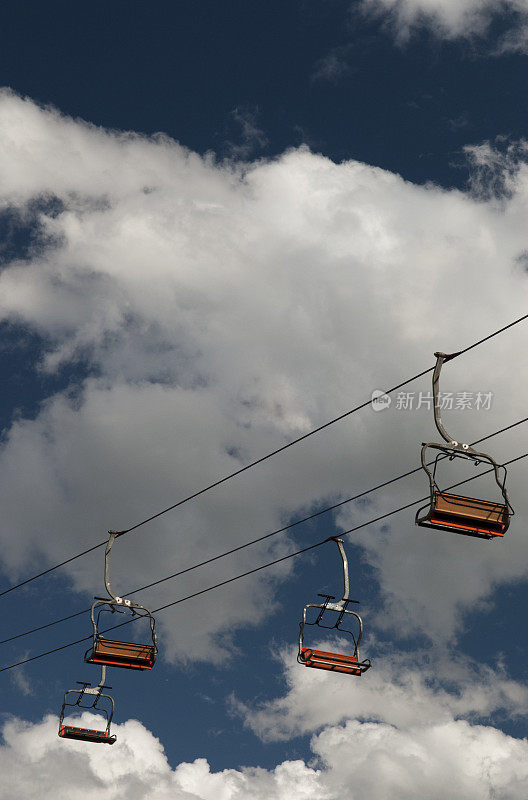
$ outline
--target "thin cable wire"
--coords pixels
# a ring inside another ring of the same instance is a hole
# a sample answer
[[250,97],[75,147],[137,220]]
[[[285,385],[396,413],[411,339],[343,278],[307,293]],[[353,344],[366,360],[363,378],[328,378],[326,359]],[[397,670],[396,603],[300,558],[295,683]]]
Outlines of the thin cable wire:
[[0,592],[0,597],[31,582],[36,579],[41,577],[91,552],[105,544],[107,540],[96,545],[49,568],[7,589]]
[[[153,610],[152,613],[156,613],[178,604],[194,598],[207,592],[220,587],[291,558],[304,553],[335,539],[333,535],[311,545],[226,580],[184,597]],[[339,533],[339,537],[347,535],[368,526],[376,523],[402,511],[410,508],[429,499],[431,495],[427,495],[416,501],[413,501],[398,508]],[[494,471],[490,469],[447,487],[446,491],[456,488]],[[528,452],[506,462],[502,466],[508,466],[516,462],[528,457]],[[120,627],[129,622],[126,622],[114,627]]]
[[[323,540],[242,573],[193,593],[152,610],[150,613],[154,614],[204,594],[262,570],[270,567],[321,546],[334,539],[336,537],[328,537]],[[430,496],[428,495],[360,524],[338,534],[341,537],[373,524],[427,500]],[[22,660],[11,665],[6,666],[0,669],[0,673],[55,653],[84,642],[92,640],[94,636],[90,635],[81,639],[61,645],[50,650]],[[456,488],[492,472],[494,469],[490,469],[447,487],[446,491]],[[136,621],[137,617],[133,617],[127,621],[106,629],[102,633],[117,629]],[[503,463],[503,466],[508,466],[528,457],[528,452]]]
[[517,324],[527,319],[528,318],[528,314],[526,314],[508,324],[504,326],[500,329],[492,333],[460,351],[458,351],[455,357],[457,357],[468,352],[478,346],[505,331],[513,327]]
[[[224,477],[159,512],[158,512],[127,529],[117,532],[122,535],[132,531],[146,524],[176,508],[239,475],[255,466],[295,445],[356,412],[370,405],[373,399],[370,399],[324,424],[295,439]],[[384,394],[388,395],[419,378],[433,371],[435,367],[431,367],[385,391]]]
[[[165,514],[186,502],[193,499],[268,459],[277,454],[310,437],[341,420],[371,404],[372,400],[370,399],[324,424],[295,439],[290,442],[217,481],[155,514],[119,533],[124,534],[132,531]],[[457,358],[528,318],[528,313],[456,353],[452,358]],[[434,371],[435,367],[431,367],[385,391],[384,394],[388,395],[430,372]]]
[[21,633],[12,636],[0,641],[0,645],[5,644],[51,627],[87,613],[90,609],[89,607],[82,610],[53,621],[39,626]]
[[[373,401],[369,400],[361,404],[275,450],[179,501],[163,510],[126,529],[116,532],[120,535],[130,532],[138,528],[222,484],[281,452],[306,439],[369,405]],[[25,585],[40,577],[49,573],[106,544],[106,539],[92,547],[19,583],[0,592],[0,597]],[[528,314],[524,315],[456,353],[452,358],[456,358],[466,353],[494,337],[513,327],[528,318]],[[433,366],[389,389],[383,393],[388,395],[434,370]]]
[[[158,580],[125,593],[121,596],[126,597],[156,586],[162,583],[175,578],[251,546],[313,519],[363,497],[371,493],[421,471],[422,467],[420,466],[377,485],[354,496],[341,501],[303,518],[222,553],[204,560]],[[5,644],[43,630],[74,618],[90,611],[90,607],[18,634],[12,636],[0,641],[0,645]],[[520,420],[470,443],[470,445],[474,446],[516,427],[528,421],[528,416]],[[441,456],[439,460],[443,460],[449,456]],[[428,463],[428,466],[433,465],[435,460]]]

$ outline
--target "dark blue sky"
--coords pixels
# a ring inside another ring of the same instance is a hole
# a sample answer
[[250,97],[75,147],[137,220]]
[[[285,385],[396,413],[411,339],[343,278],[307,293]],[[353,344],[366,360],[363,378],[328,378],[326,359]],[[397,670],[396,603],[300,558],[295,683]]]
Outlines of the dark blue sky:
[[[242,131],[235,114],[252,115],[268,144],[256,144],[250,155],[273,155],[302,142],[337,160],[355,158],[399,173],[409,180],[463,186],[467,179],[461,147],[500,135],[517,139],[525,134],[527,118],[525,55],[489,57],[498,23],[487,40],[446,42],[423,30],[404,44],[395,44],[392,32],[377,20],[365,20],[348,0],[324,2],[191,2],[124,3],[119,1],[109,4],[97,1],[83,6],[52,2],[45,5],[8,3],[0,12],[0,71],[2,83],[43,103],[52,103],[65,112],[103,126],[153,133],[163,131],[198,152],[213,150],[221,157],[242,143]],[[340,65],[334,78],[320,77],[323,61],[334,56]]]
[[[498,22],[487,40],[443,41],[424,29],[399,45],[380,20],[364,19],[350,0],[270,2],[123,2],[75,4],[51,1],[45,4],[6,3],[0,10],[0,81],[15,91],[97,125],[152,134],[161,131],[201,154],[213,150],[219,158],[272,156],[303,143],[335,160],[356,159],[399,174],[409,180],[464,188],[469,178],[463,147],[504,136],[506,142],[526,136],[528,128],[526,55],[490,55]],[[213,769],[256,763],[268,768],[287,758],[308,758],[308,737],[283,744],[263,744],[242,729],[239,719],[225,712],[235,685],[239,697],[252,702],[281,693],[281,667],[270,659],[269,670],[262,673],[261,642],[296,640],[300,604],[341,578],[318,550],[318,558],[296,574],[281,596],[282,613],[260,628],[244,632],[244,644],[233,664],[225,670],[202,666],[177,671],[160,661],[154,674],[117,676],[114,683],[118,721],[136,716],[162,740],[172,764],[206,754]],[[41,402],[58,389],[75,386],[86,374],[84,364],[50,378],[32,370],[44,344],[31,333],[10,325],[4,327],[0,357],[3,386],[0,417],[4,430],[16,415],[33,416]],[[56,659],[46,659],[28,667],[24,673],[35,688],[34,694],[13,693],[10,681],[2,681],[2,710],[36,720],[46,711],[57,714],[61,693],[90,672],[75,649]],[[58,574],[16,596],[7,596],[4,605],[5,636],[35,624],[34,609],[46,605],[45,620],[84,606],[87,600],[66,601],[68,585]],[[2,664],[83,634],[75,623],[61,631],[3,649]],[[25,251],[28,233],[7,218],[0,220],[4,261]],[[484,659],[485,628],[477,614],[462,643]],[[309,530],[307,544],[333,532],[333,526],[323,521]],[[376,585],[366,568],[355,577],[369,586],[370,602],[376,602]],[[520,659],[514,667],[514,677],[525,678]],[[102,551],[92,561],[102,576]],[[518,603],[515,587],[507,604]],[[509,622],[511,638],[519,618]]]

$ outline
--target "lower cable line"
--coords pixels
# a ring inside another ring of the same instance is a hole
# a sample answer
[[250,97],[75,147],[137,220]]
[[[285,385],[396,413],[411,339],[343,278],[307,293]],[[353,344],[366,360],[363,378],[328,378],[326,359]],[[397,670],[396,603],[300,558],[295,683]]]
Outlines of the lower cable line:
[[[378,485],[316,512],[308,516],[221,553],[216,555],[143,586],[123,594],[123,598],[134,594],[154,587],[162,583],[175,578],[256,544],[336,509],[378,490],[421,471],[421,465],[379,484]],[[5,644],[70,620],[90,611],[89,607],[58,619],[12,636],[0,641],[0,645]],[[499,430],[485,436],[470,444],[473,446],[503,433],[528,421],[528,416]],[[448,456],[442,456],[440,460],[444,460]]]
[[71,557],[28,578],[0,592],[0,597],[26,585],[31,582],[50,573],[59,568],[101,547],[106,544],[107,540],[105,540]]
[[[325,423],[290,441],[280,447],[180,500],[166,508],[127,528],[116,532],[121,535],[131,532],[217,487],[237,476],[280,453],[301,442],[370,405],[372,401],[371,398]],[[106,540],[94,545],[90,548],[63,561],[0,592],[0,597],[25,585],[105,545]],[[524,321],[528,319],[528,313],[505,325],[456,353],[451,354],[450,359],[457,358]],[[433,371],[436,367],[430,367],[384,391],[383,394],[388,395]]]
[[[198,591],[190,594],[152,610],[152,613],[157,613],[192,599],[238,580],[314,549],[334,540],[334,537],[328,537],[320,541],[232,577]],[[0,672],[4,672],[33,661],[61,651],[84,642],[90,641],[94,638],[90,635],[62,645],[42,653],[29,657],[7,666],[0,668]],[[427,500],[429,496],[425,496],[358,525],[348,530],[339,533],[339,537],[347,535],[399,513]],[[446,487],[448,491],[468,483],[494,471],[490,469]],[[504,462],[503,466],[508,466],[528,457],[528,452]],[[105,629],[102,633],[117,629],[136,621],[136,618],[132,618],[127,621]]]

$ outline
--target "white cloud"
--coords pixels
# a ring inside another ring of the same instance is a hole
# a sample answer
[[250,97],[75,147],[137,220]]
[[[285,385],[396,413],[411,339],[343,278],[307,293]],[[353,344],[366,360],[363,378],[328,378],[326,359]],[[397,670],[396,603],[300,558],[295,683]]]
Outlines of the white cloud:
[[471,167],[471,183],[476,195],[482,198],[507,197],[516,192],[516,183],[519,163],[527,158],[528,152],[528,142],[523,139],[519,141],[511,142],[505,137],[497,137],[497,141],[493,145],[488,141],[464,148]]
[[[436,800],[445,797],[447,782],[449,796],[457,800],[478,800],[488,796],[503,800],[523,800],[528,776],[528,742],[507,735],[490,725],[474,724],[460,718],[460,713],[488,713],[503,702],[504,682],[500,675],[488,674],[488,682],[468,701],[470,681],[466,672],[467,690],[455,697],[430,686],[414,667],[400,670],[401,681],[385,667],[376,675],[373,669],[360,684],[366,691],[366,701],[354,687],[360,683],[347,676],[317,674],[297,667],[288,678],[296,695],[288,700],[291,712],[294,700],[300,700],[306,717],[317,716],[317,724],[305,727],[304,731],[318,730],[311,740],[313,757],[308,764],[301,760],[280,762],[273,770],[247,766],[212,772],[205,757],[170,768],[159,741],[135,719],[113,727],[118,741],[111,747],[58,739],[56,718],[51,716],[35,724],[13,719],[4,724],[0,758],[1,775],[0,800],[16,797],[63,798],[101,798],[105,800],[250,800],[289,800],[292,796],[305,800],[371,797],[375,800],[390,797],[399,800],[427,797]],[[100,720],[87,711],[80,717],[69,719],[70,723],[96,727]],[[324,707],[320,716],[320,694],[328,707],[341,708],[340,718],[329,722]],[[510,690],[509,707],[520,698],[526,707],[526,691],[516,686],[520,695]],[[350,689],[355,700],[359,719],[347,715],[354,702],[350,697]],[[284,705],[279,713],[286,722],[288,711]],[[372,678],[376,686],[366,688]]]
[[[455,653],[437,647],[423,652],[384,648],[374,652],[365,645],[360,653],[362,657],[371,656],[374,665],[360,679],[300,667],[292,650],[284,651],[281,656],[287,690],[283,696],[267,701],[256,708],[233,698],[233,709],[243,717],[247,726],[265,741],[288,740],[295,736],[305,735],[329,726],[340,726],[352,719],[384,724],[399,730],[428,729],[437,724],[443,725],[462,718],[484,720],[494,717],[520,719],[528,708],[528,689],[523,685],[509,679],[500,666],[494,669],[474,663]],[[338,652],[346,652],[346,642],[320,639],[312,644]]]
[[242,140],[242,144],[228,143],[229,147],[230,156],[236,159],[245,159],[268,146],[268,138],[258,124],[259,111],[259,107],[237,107],[230,113],[235,123],[240,126],[240,131]]
[[[2,770],[0,799],[37,796],[43,800],[54,798],[73,800],[100,798],[104,800],[212,800],[244,800],[248,798],[275,798],[285,800],[293,796],[308,800],[317,796],[319,773],[300,761],[284,762],[271,772],[258,768],[227,769],[217,773],[211,772],[206,760],[200,757],[192,763],[181,763],[174,770],[169,766],[159,741],[137,721],[131,720],[114,728],[118,738],[116,744],[109,746],[61,739],[57,736],[58,720],[50,716],[39,723],[33,724],[14,719],[5,724],[3,730],[4,744],[0,748],[0,763]],[[78,725],[95,726],[101,722],[92,714],[87,713],[71,722]]]
[[439,649],[420,654],[386,654],[360,679],[298,667],[291,652],[282,653],[288,689],[285,695],[255,708],[233,703],[248,726],[263,739],[277,741],[316,731],[311,743],[321,775],[320,789],[329,797],[371,797],[375,800],[389,797],[397,799],[450,797],[471,800],[484,797],[511,799],[524,796],[527,771],[526,763],[527,741],[514,738],[489,725],[475,723],[495,715],[513,719],[525,714],[528,700],[526,687],[506,679],[500,670],[478,667],[457,656],[453,657]]
[[353,798],[367,796],[375,800],[391,797],[395,800],[412,800],[426,797],[432,800],[439,800],[447,795],[454,800],[479,800],[484,797],[519,799],[525,797],[525,783],[528,773],[526,758],[528,747],[526,740],[516,740],[494,729],[482,726],[472,726],[462,720],[403,731],[384,725],[354,721],[341,728],[327,729],[314,740],[314,748],[327,767],[327,785],[331,797],[342,797],[346,791]]
[[314,72],[312,76],[312,81],[324,80],[335,82],[350,70],[347,62],[347,58],[350,48],[349,46],[341,46],[334,48],[325,56],[316,63]]
[[454,39],[485,35],[494,17],[500,16],[509,23],[506,33],[502,35],[498,51],[526,51],[528,24],[528,3],[524,0],[362,0],[361,5],[365,11],[386,16],[393,25],[400,39],[405,39],[417,28],[425,26],[442,38]]
[[[518,258],[526,250],[525,219],[528,173],[521,160],[509,178],[510,195],[502,200],[407,183],[396,175],[353,161],[338,164],[302,148],[254,165],[216,164],[163,137],[152,139],[98,129],[5,92],[0,99],[0,132],[5,143],[0,158],[0,204],[29,220],[39,199],[58,198],[59,212],[38,212],[44,241],[23,260],[7,264],[0,276],[0,315],[42,334],[48,345],[42,369],[54,371],[83,359],[95,370],[72,399],[67,393],[50,398],[34,420],[14,420],[2,448],[0,501],[10,524],[0,532],[5,567],[13,577],[70,555],[101,539],[107,527],[123,528],[366,399],[372,392],[425,368],[436,349],[458,349],[525,312],[526,277]],[[404,414],[393,409],[380,415],[367,410],[116,543],[112,582],[123,592],[273,529],[295,512],[329,496],[350,495],[417,464],[420,441],[433,431],[430,412]],[[502,581],[526,577],[526,545],[521,535],[524,497],[521,472],[512,470],[512,499],[518,514],[505,541],[488,544],[416,531],[410,513],[394,518],[385,534],[374,528],[356,538],[376,569],[386,606],[372,625],[424,630],[436,640],[453,636],[462,624],[461,612],[486,599]],[[250,578],[163,616],[162,652],[170,657],[220,660],[231,648],[231,632],[238,626],[254,624],[277,603],[276,583],[289,575],[290,562],[269,575]],[[462,413],[452,419],[470,440],[523,416],[526,378],[515,366],[522,352],[521,330],[516,329],[446,367],[446,389],[493,390],[497,396],[489,414]],[[168,584],[141,599],[157,606],[256,565],[290,547],[284,536],[274,545],[261,545]],[[425,493],[422,476],[341,515],[346,527]],[[88,594],[102,591],[102,551],[68,568],[75,588]],[[514,456],[523,448],[516,434],[492,444],[497,459]],[[408,388],[428,390],[428,381]]]

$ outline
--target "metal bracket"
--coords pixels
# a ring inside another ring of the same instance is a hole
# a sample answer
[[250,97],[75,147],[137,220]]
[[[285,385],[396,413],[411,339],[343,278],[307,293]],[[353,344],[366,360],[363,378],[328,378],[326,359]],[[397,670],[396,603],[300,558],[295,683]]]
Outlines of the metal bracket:
[[110,689],[113,687],[105,686],[106,672],[106,665],[102,665],[100,683],[93,688],[90,683],[78,681],[76,682],[81,685],[80,695],[75,705],[79,705],[82,698],[85,694],[95,695],[93,706],[95,708],[99,698],[101,697],[103,689]]
[[101,672],[101,676],[100,681],[98,685],[94,687],[85,689],[83,693],[88,694],[96,695],[96,703],[104,688],[110,689],[111,687],[105,687],[106,671],[106,665],[102,665]]

